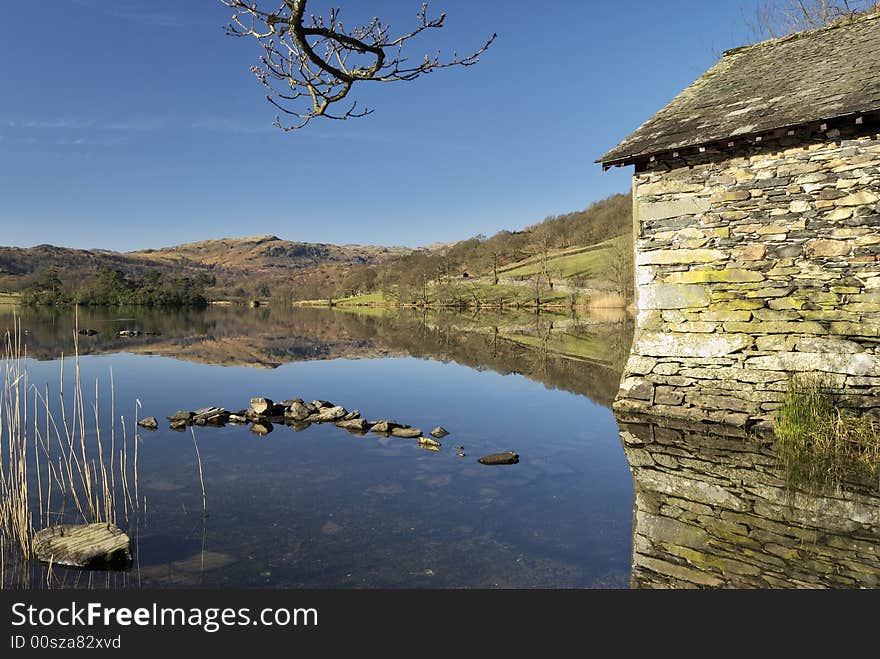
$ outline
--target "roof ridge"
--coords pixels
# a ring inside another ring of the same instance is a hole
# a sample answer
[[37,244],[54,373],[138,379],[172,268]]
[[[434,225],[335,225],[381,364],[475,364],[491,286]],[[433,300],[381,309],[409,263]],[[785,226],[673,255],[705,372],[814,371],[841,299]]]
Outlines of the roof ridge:
[[865,13],[843,16],[826,25],[816,28],[795,32],[791,34],[733,48],[723,51],[722,58],[754,49],[775,45],[807,37],[837,29],[854,25],[872,20],[880,19],[880,3],[877,3]]

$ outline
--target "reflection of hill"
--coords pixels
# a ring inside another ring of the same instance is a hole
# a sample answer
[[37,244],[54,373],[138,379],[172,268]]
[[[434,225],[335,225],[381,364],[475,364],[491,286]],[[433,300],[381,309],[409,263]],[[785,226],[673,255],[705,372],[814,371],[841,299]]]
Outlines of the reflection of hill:
[[[206,310],[81,309],[78,327],[97,329],[99,335],[79,338],[80,355],[122,352],[159,355],[180,360],[221,365],[241,365],[271,369],[288,362],[340,358],[369,358],[407,355],[460,363],[474,368],[520,374],[553,387],[584,395],[608,407],[616,392],[633,331],[630,322],[591,323],[556,317],[553,321],[532,315],[510,316],[427,316],[416,313],[393,316],[352,314],[319,309],[213,307]],[[46,360],[74,353],[74,313],[40,308],[24,310],[22,325],[29,332],[26,338],[29,357]],[[119,329],[138,329],[142,336],[120,339],[116,334]]]
[[621,372],[630,348],[633,327],[628,323],[581,325],[567,321],[551,323],[533,315],[527,316],[528,324],[523,326],[522,318],[512,317],[433,315],[415,314],[398,318],[393,321],[350,315],[346,323],[349,328],[359,325],[367,331],[371,328],[387,345],[406,350],[410,355],[444,361],[451,361],[475,368],[487,368],[503,374],[520,374],[549,386],[584,395],[599,404],[610,407],[618,388]]
[[683,431],[619,418],[623,445],[632,471],[635,494],[633,536],[632,586],[644,588],[667,587],[785,587],[878,587],[880,581],[880,496],[876,489],[854,485],[842,491],[817,494],[787,490],[770,445],[738,437],[707,436],[704,431]]

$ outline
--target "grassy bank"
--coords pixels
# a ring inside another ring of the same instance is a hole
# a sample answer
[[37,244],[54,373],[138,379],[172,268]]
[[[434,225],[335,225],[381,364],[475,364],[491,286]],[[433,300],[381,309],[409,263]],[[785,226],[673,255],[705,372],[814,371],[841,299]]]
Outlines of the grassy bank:
[[837,406],[832,391],[817,377],[799,377],[791,380],[783,405],[777,412],[774,424],[774,430],[788,480],[794,484],[812,486],[836,485],[847,478],[876,479],[880,476],[880,421]]

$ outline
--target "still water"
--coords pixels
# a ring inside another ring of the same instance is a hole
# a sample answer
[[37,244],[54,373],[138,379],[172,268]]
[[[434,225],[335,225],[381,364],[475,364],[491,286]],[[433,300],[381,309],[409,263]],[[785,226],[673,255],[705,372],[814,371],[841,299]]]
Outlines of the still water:
[[[458,588],[711,588],[880,587],[880,484],[860,481],[823,489],[788,484],[771,441],[613,414],[610,409],[631,344],[633,327],[627,317],[490,316],[354,313],[333,310],[212,308],[204,311],[83,310],[77,319],[69,312],[26,310],[22,314],[29,392],[46,391],[56,416],[62,362],[67,385],[74,370],[74,326],[98,331],[78,339],[79,364],[88,413],[97,389],[101,430],[127,428],[131,447],[134,417],[157,416],[160,429],[138,431],[137,512],[126,527],[134,541],[134,566],[123,573],[53,569],[32,562],[22,571],[6,570],[5,587],[169,588],[174,587]],[[424,450],[412,439],[350,434],[328,423],[299,430],[279,424],[262,437],[245,426],[193,427],[195,435],[169,430],[166,415],[215,405],[237,412],[254,396],[329,400],[372,420],[391,419],[429,431],[440,424],[451,432],[437,452]],[[487,467],[476,461],[481,455],[509,450],[520,454],[519,464]],[[119,338],[121,329],[139,330],[139,337]],[[0,311],[0,325],[12,325],[12,315]]]
[[[105,435],[109,417],[111,376],[117,428],[150,415],[161,420],[158,431],[139,430],[138,499],[146,502],[136,530],[135,564],[122,583],[130,587],[505,587],[626,587],[630,584],[633,486],[617,425],[609,408],[632,334],[626,320],[511,317],[490,318],[356,315],[337,311],[215,308],[204,311],[80,310],[78,327],[98,330],[97,336],[79,336],[79,363],[87,399],[93,400],[96,380]],[[450,431],[439,452],[424,451],[414,440],[350,434],[328,423],[299,431],[277,424],[267,436],[255,435],[246,426],[194,427],[201,459],[208,513],[205,518],[193,436],[168,429],[167,414],[215,405],[235,411],[247,407],[252,396],[329,400],[374,420],[389,418],[429,431],[440,424]],[[63,352],[66,372],[72,372],[74,315],[50,310],[25,310],[22,317],[30,386],[57,391]],[[476,459],[483,455],[507,449],[521,455],[517,465],[483,466]],[[76,570],[56,570],[55,579],[66,586],[85,584]],[[141,337],[118,338],[119,329],[138,329]]]

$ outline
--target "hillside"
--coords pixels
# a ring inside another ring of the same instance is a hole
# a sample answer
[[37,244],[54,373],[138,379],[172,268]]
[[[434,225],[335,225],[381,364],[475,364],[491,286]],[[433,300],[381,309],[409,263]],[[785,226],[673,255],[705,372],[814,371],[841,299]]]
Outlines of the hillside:
[[632,207],[630,195],[616,194],[593,204],[585,210],[552,217],[519,231],[502,231],[490,237],[478,236],[430,251],[424,249],[393,257],[381,264],[352,268],[337,293],[340,305],[400,304],[457,307],[497,307],[572,306],[597,303],[600,298],[623,307],[632,296],[633,274],[632,251]]
[[206,240],[155,250],[146,250],[128,253],[131,258],[145,259],[173,267],[195,264],[212,268],[253,272],[266,272],[277,270],[302,269],[337,263],[346,264],[367,264],[378,263],[392,256],[400,255],[410,252],[408,248],[352,245],[339,246],[331,244],[292,242],[270,235],[243,238]]
[[[615,194],[581,211],[551,217],[518,231],[501,231],[488,238],[481,235],[454,243],[439,243],[415,250],[409,248],[294,242],[270,235],[200,241],[170,247],[121,253],[104,250],[83,250],[44,245],[28,248],[0,247],[0,291],[45,290],[62,290],[67,300],[91,299],[98,304],[115,304],[104,293],[108,288],[107,271],[120,272],[126,286],[152,291],[150,299],[162,298],[161,291],[192,287],[186,280],[201,282],[203,299],[337,300],[342,297],[352,304],[405,304],[449,306],[571,306],[608,293],[624,301],[631,295],[631,196]],[[138,303],[139,294],[125,304]]]
[[139,277],[150,271],[186,276],[209,275],[215,282],[213,297],[234,295],[242,297],[267,296],[285,288],[292,294],[294,288],[303,288],[305,292],[321,291],[323,286],[338,284],[348,267],[381,263],[385,259],[407,253],[407,248],[348,245],[344,246],[287,241],[274,236],[247,237],[203,241],[164,248],[123,253],[104,250],[85,250],[43,245],[28,248],[0,247],[0,290],[19,290],[30,284],[37,275],[49,268],[57,269],[66,286],[76,289],[86,279],[105,269],[116,270],[128,276]]

